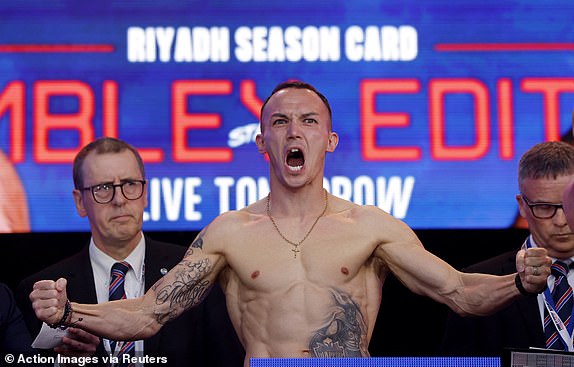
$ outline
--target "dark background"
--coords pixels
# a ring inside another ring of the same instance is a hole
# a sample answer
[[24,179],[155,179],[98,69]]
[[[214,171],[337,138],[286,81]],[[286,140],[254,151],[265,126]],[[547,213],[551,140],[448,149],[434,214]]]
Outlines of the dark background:
[[[408,290],[393,276],[387,278],[383,288],[383,297],[376,326],[371,340],[370,349],[372,356],[431,356],[436,355],[444,329],[447,307],[425,297],[413,294]],[[90,237],[89,233],[75,233],[46,233],[4,234],[0,235],[3,266],[0,267],[0,281],[4,282],[14,289],[22,278],[75,253],[88,243]],[[528,234],[527,230],[515,228],[495,230],[420,230],[415,231],[428,250],[458,269],[510,250],[520,246]],[[188,246],[198,232],[145,232],[155,239]]]

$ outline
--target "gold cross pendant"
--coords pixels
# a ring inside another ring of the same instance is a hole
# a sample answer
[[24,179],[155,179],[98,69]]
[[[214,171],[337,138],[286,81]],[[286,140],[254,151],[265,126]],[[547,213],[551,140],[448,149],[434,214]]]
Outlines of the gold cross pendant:
[[298,253],[302,252],[297,248],[299,247],[296,247],[290,250],[294,253],[294,258],[297,258],[297,253]]

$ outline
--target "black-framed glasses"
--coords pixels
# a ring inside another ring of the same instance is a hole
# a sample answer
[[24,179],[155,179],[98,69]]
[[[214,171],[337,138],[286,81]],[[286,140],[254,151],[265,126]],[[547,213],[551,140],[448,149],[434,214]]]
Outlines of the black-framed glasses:
[[81,188],[78,190],[85,191],[90,190],[92,194],[94,201],[101,204],[107,204],[113,200],[115,196],[116,188],[119,187],[124,197],[129,200],[136,200],[142,197],[146,180],[125,180],[118,184],[108,183],[103,183],[87,187]]
[[531,211],[534,217],[540,219],[549,219],[554,217],[556,213],[559,208],[563,210],[563,206],[562,204],[543,202],[531,202],[522,192],[521,195],[527,205]]

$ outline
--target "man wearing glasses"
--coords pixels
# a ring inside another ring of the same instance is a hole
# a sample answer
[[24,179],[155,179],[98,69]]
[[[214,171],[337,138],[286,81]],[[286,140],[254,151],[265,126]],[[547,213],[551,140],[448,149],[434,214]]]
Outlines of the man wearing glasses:
[[[130,145],[118,139],[105,137],[98,139],[84,147],[77,155],[73,164],[74,200],[78,214],[82,217],[87,217],[90,224],[91,238],[89,245],[79,253],[24,280],[18,287],[18,298],[32,332],[36,335],[40,327],[28,297],[35,281],[42,279],[67,278],[69,299],[86,303],[99,303],[115,299],[139,297],[180,261],[187,248],[154,240],[142,234],[143,211],[147,204],[147,192],[144,166],[140,154]],[[71,328],[55,351],[67,356],[97,356],[99,362],[104,362],[103,356],[115,355],[130,354],[134,356],[165,358],[157,360],[168,366],[242,366],[244,353],[227,314],[223,292],[216,285],[204,304],[200,308],[192,310],[151,338],[130,343],[123,343],[99,338],[78,328]]]
[[[521,157],[518,170],[518,180],[519,192],[516,196],[520,213],[527,221],[530,234],[523,244],[521,248],[544,247],[553,261],[552,272],[548,279],[548,289],[536,296],[517,299],[506,308],[490,316],[481,318],[462,318],[449,312],[442,352],[453,355],[474,355],[501,356],[505,348],[523,348],[534,347],[572,351],[572,332],[574,324],[570,319],[573,313],[572,288],[574,281],[574,272],[570,270],[574,255],[574,235],[568,224],[562,205],[562,196],[565,188],[574,178],[574,146],[564,142],[543,142],[532,147]],[[482,272],[498,275],[509,274],[516,271],[514,256],[519,249],[515,250],[463,269],[469,272]]]

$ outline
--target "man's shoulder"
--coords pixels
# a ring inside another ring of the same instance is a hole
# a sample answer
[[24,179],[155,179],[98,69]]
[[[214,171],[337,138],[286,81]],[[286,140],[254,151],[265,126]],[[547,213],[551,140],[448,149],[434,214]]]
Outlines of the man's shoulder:
[[67,279],[70,278],[70,274],[81,272],[87,266],[89,266],[89,258],[87,248],[86,248],[75,254],[55,263],[45,267],[38,271],[22,279],[15,290],[19,301],[22,296],[25,300],[32,289],[35,282],[42,280],[55,280],[62,277]]
[[332,213],[339,214],[348,217],[356,218],[377,216],[387,214],[383,210],[374,205],[360,205],[346,199],[341,198],[330,194],[328,205],[328,211]]
[[403,236],[405,230],[410,230],[410,227],[404,222],[377,206],[373,205],[359,205],[352,203],[347,208],[347,210],[340,212],[363,228],[367,228],[374,233],[384,233],[386,236],[395,233],[400,236]]
[[[13,294],[11,289],[4,283],[0,283],[0,301],[1,299],[0,305],[2,305],[3,306],[13,302]],[[0,314],[0,316],[4,316],[4,314]]]
[[65,258],[57,262],[47,266],[23,279],[23,282],[31,280],[51,279],[55,276],[60,276],[64,274],[72,269],[76,269],[83,266],[84,260],[89,260],[89,257],[87,248],[83,248],[80,252]]
[[250,223],[257,221],[266,216],[266,212],[261,212],[260,208],[255,203],[239,210],[234,210],[223,213],[218,216],[210,223],[206,229],[213,231],[214,229],[218,232],[225,233],[229,232],[232,233],[237,230]]

